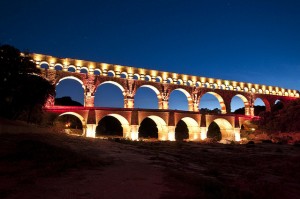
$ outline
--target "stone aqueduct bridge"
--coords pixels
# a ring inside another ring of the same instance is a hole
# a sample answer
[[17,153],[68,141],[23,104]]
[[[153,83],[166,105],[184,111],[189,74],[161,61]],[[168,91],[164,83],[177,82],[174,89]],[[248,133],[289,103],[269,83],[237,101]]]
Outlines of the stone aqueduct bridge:
[[[60,115],[69,114],[77,116],[83,122],[85,136],[94,137],[97,124],[102,118],[109,115],[114,117],[119,120],[122,125],[124,138],[138,139],[138,128],[142,121],[147,117],[151,119],[156,123],[158,130],[158,140],[175,140],[175,125],[181,120],[185,122],[188,128],[190,140],[198,140],[206,138],[207,129],[211,122],[216,122],[220,127],[223,139],[240,140],[240,127],[247,120],[251,119],[254,115],[254,102],[258,97],[264,102],[267,111],[271,111],[272,106],[277,99],[284,103],[299,98],[299,91],[272,86],[210,78],[146,69],[80,60],[67,58],[61,58],[40,54],[30,54],[37,66],[44,69],[41,74],[54,85],[65,79],[73,79],[81,83],[84,90],[84,107],[62,107],[54,106],[54,97],[49,98],[46,106],[46,110]],[[104,108],[94,107],[94,97],[97,87],[106,83],[110,83],[119,87],[123,93],[124,99],[124,108]],[[151,89],[156,93],[158,100],[158,109],[153,110],[149,109],[138,109],[134,108],[134,97],[137,90],[142,87],[147,87]],[[213,115],[201,115],[198,108],[202,96],[207,93],[214,95],[219,101],[221,108],[221,114]],[[169,110],[168,104],[170,93],[175,90],[178,90],[184,93],[187,98],[188,104],[188,111],[177,111]],[[231,106],[231,101],[234,96],[241,98],[244,103],[245,111],[245,115],[236,115],[230,114]]]

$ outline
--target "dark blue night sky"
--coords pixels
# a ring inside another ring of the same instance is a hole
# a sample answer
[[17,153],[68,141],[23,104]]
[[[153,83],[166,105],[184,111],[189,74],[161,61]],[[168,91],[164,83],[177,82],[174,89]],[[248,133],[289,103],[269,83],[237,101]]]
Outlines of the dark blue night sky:
[[[300,1],[296,0],[209,0],[190,1],[186,0],[115,0],[99,1],[95,0],[75,1],[42,0],[38,1],[29,0],[25,1],[9,0],[1,3],[0,10],[0,44],[10,44],[22,50],[62,57],[66,57],[161,70],[217,78],[271,85],[300,90]],[[59,96],[63,95],[60,90],[67,90],[63,88],[57,88]],[[101,93],[97,91],[96,98],[101,99]]]

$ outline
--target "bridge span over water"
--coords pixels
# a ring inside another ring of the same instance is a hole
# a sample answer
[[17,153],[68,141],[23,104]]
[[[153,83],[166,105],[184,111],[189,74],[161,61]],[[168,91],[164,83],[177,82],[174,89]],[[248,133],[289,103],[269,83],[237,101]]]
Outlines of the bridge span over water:
[[[118,119],[122,125],[123,129],[123,136],[132,139],[138,139],[138,128],[144,118],[150,118],[156,123],[160,140],[174,140],[175,126],[180,119],[188,126],[190,140],[206,139],[207,126],[213,121],[217,123],[221,129],[223,139],[240,140],[240,129],[243,122],[255,116],[254,113],[254,103],[256,99],[261,99],[265,105],[267,111],[272,111],[272,107],[278,99],[284,104],[292,100],[298,99],[300,95],[299,91],[280,87],[244,82],[203,77],[141,68],[66,58],[61,58],[40,54],[31,54],[32,61],[36,63],[37,67],[42,69],[42,76],[50,81],[54,85],[58,85],[62,80],[71,79],[80,83],[83,89],[84,101],[84,107],[59,107],[54,105],[54,100],[55,96],[51,96],[48,100],[46,106],[46,110],[60,115],[65,114],[71,114],[76,116],[80,119],[84,126],[84,131],[86,136],[91,137],[95,137],[95,128],[99,120],[107,115],[112,116]],[[121,108],[99,108],[95,107],[95,95],[97,88],[104,84],[112,84],[118,87],[122,91],[124,106]],[[156,93],[158,104],[156,109],[136,109],[134,105],[135,97],[137,90],[143,87],[151,88]],[[215,96],[218,101],[221,108],[221,114],[213,115],[200,115],[199,110],[201,99],[207,93]],[[182,92],[186,97],[188,104],[188,111],[169,110],[169,102],[170,94],[176,90]],[[245,115],[235,115],[231,114],[231,101],[233,97],[239,97],[243,102],[245,111]]]

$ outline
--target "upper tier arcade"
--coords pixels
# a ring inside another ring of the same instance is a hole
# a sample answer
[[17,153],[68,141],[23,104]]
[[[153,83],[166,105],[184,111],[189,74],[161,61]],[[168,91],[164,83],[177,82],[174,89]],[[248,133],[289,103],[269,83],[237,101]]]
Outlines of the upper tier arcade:
[[[222,114],[226,114],[231,112],[231,101],[233,97],[237,96],[243,101],[246,115],[254,116],[254,101],[259,98],[264,102],[267,111],[271,111],[273,105],[278,100],[284,103],[299,98],[299,91],[272,86],[226,80],[195,76],[147,69],[93,62],[81,60],[65,58],[59,58],[51,56],[39,54],[31,54],[33,60],[39,68],[43,68],[42,75],[49,80],[53,84],[58,85],[63,79],[73,79],[79,82],[82,86],[84,90],[84,106],[89,107],[94,107],[95,93],[98,87],[105,83],[110,83],[119,87],[123,94],[124,98],[124,108],[135,108],[134,103],[134,98],[137,90],[142,87],[147,87],[151,89],[156,93],[158,101],[158,109],[169,109],[169,96],[172,91],[178,90],[186,96],[188,103],[188,111],[199,112],[200,103],[202,96],[207,93],[214,95],[219,102]],[[48,100],[47,106],[54,106],[54,96]]]

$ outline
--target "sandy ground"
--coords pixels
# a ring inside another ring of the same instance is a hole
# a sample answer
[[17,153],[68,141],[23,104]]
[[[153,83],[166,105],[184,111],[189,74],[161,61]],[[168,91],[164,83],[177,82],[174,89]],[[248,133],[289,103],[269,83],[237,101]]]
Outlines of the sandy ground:
[[300,198],[300,146],[270,144],[232,145],[171,142],[136,142],[120,140],[103,140],[74,136],[53,132],[49,129],[17,122],[2,121],[0,132],[1,143],[0,148],[0,198],[133,198],[216,198]]

